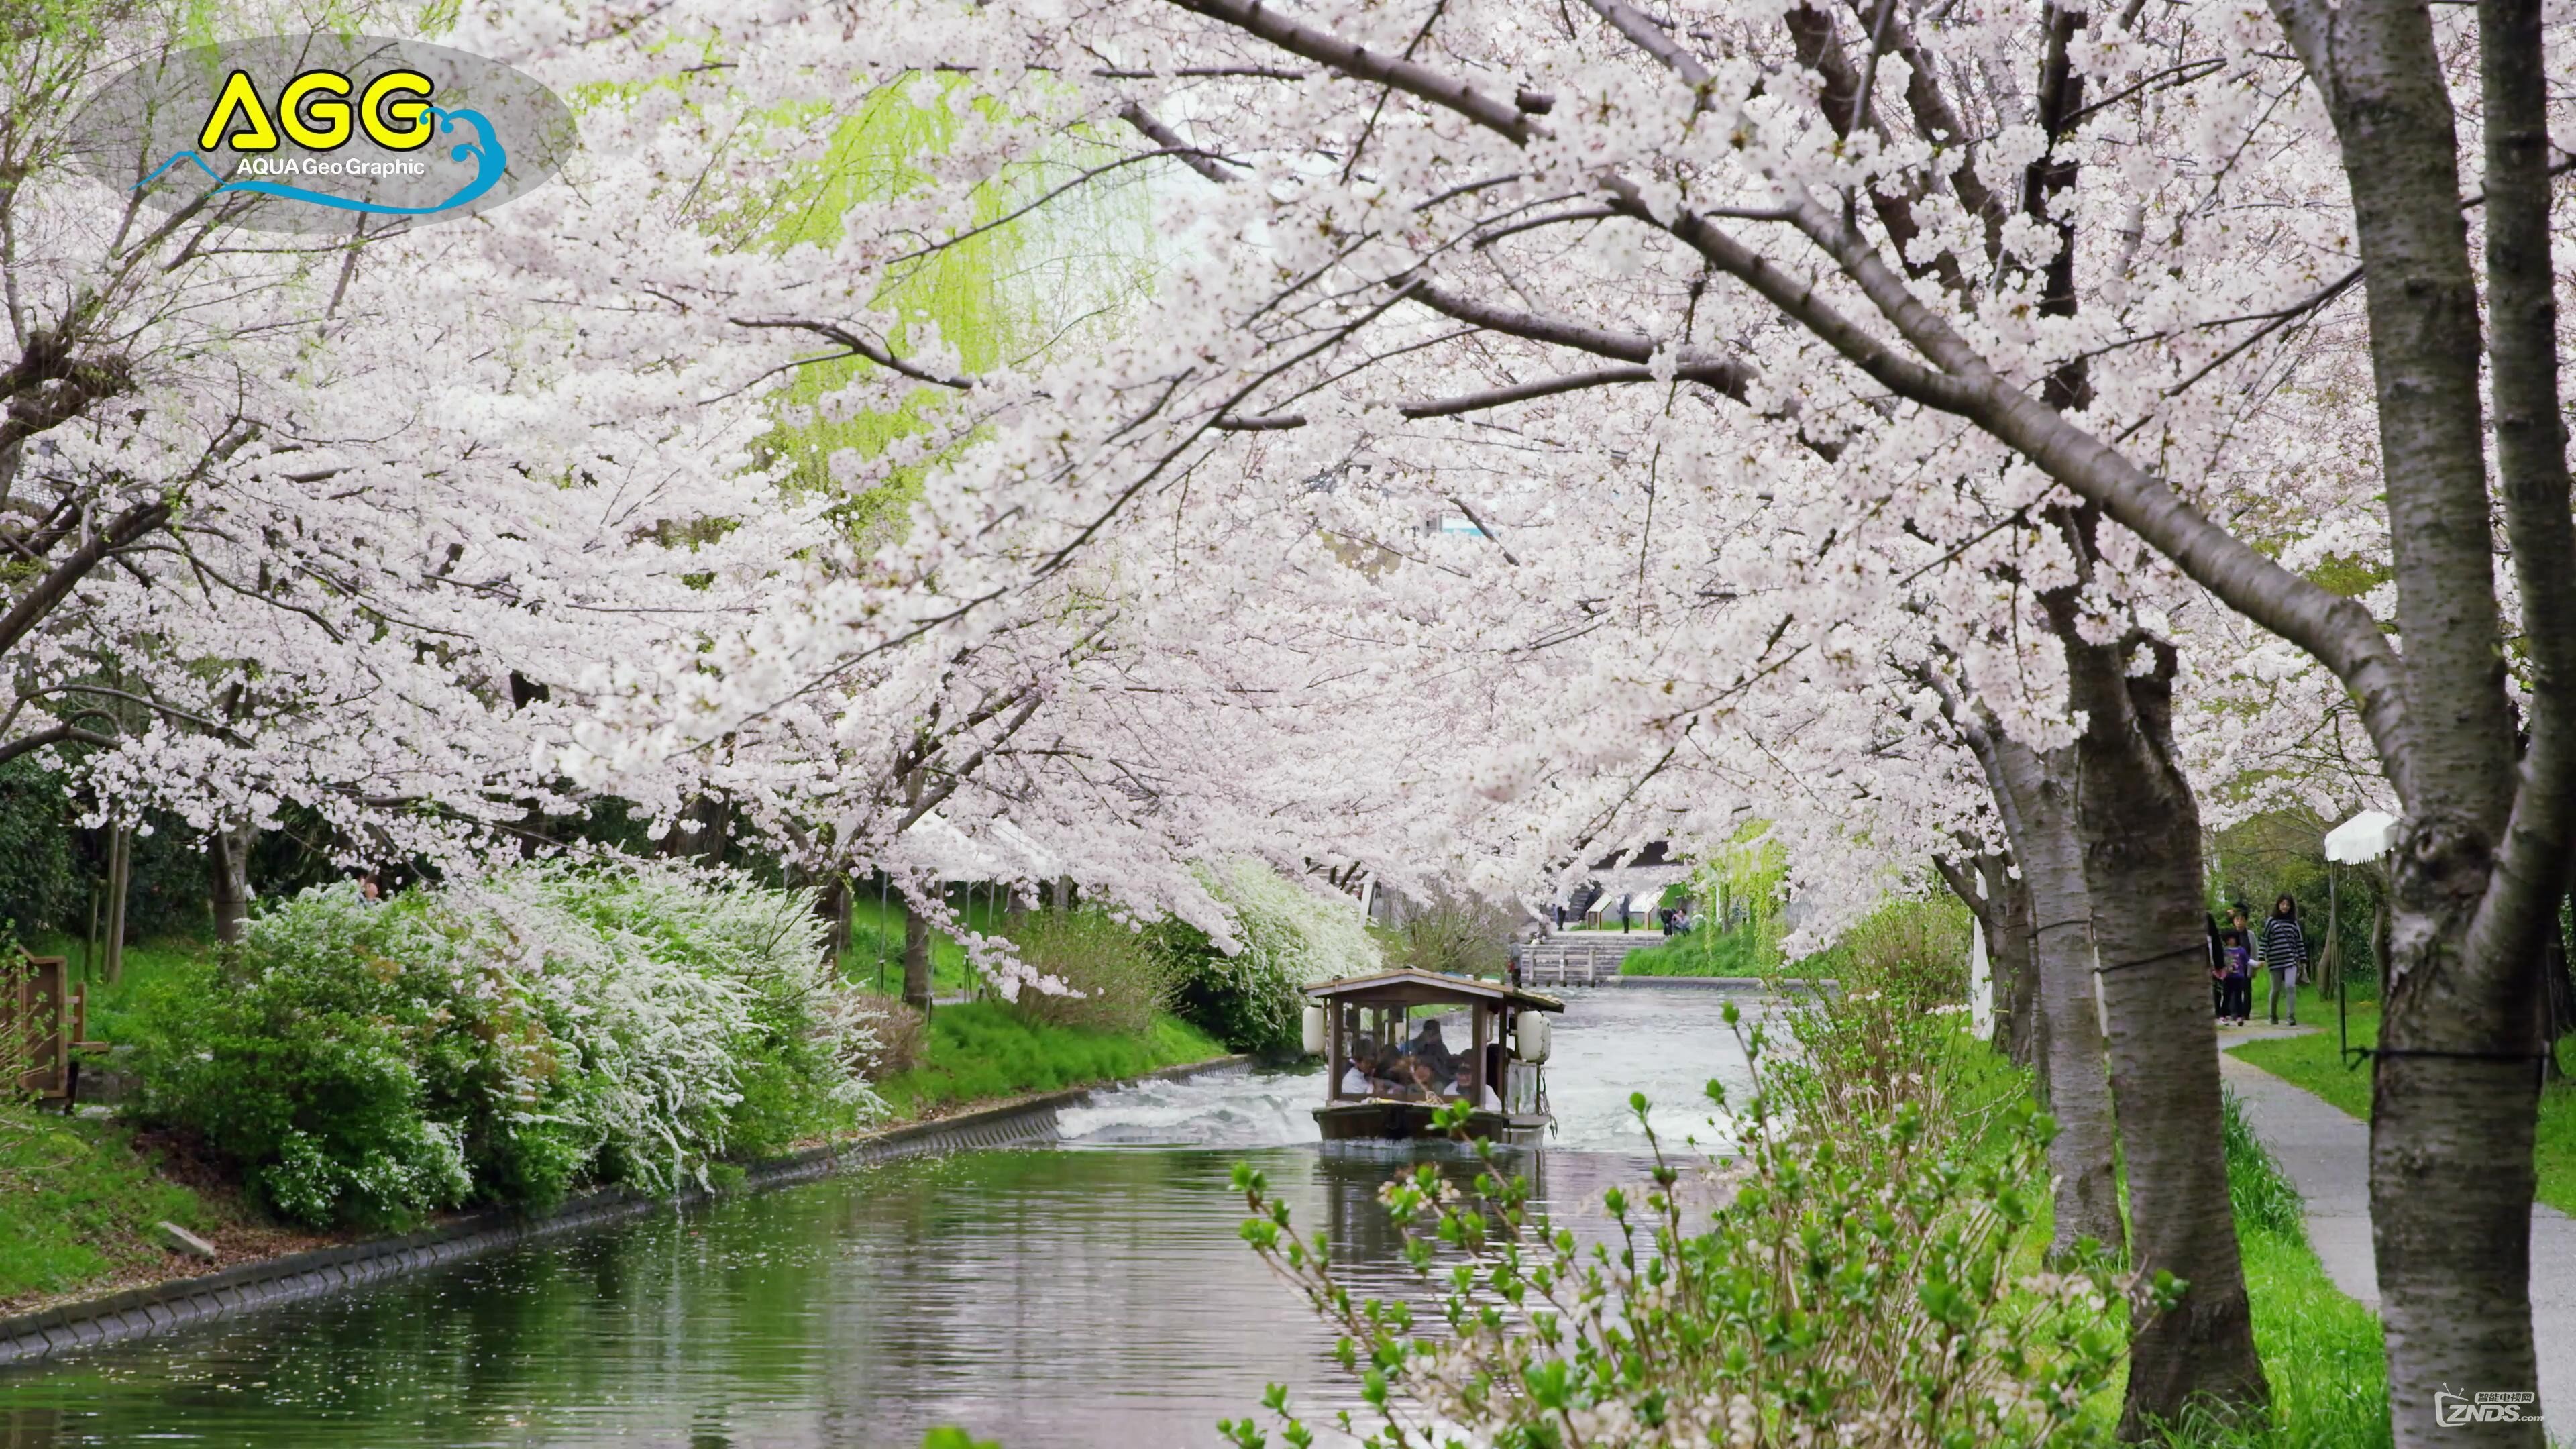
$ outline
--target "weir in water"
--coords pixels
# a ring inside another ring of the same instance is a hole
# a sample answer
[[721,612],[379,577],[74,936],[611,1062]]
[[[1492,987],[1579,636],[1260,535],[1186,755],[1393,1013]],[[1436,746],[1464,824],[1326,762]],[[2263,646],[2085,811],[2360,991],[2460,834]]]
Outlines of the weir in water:
[[[156,1442],[283,1449],[640,1445],[916,1449],[927,1426],[953,1423],[1011,1449],[1122,1449],[1216,1445],[1215,1421],[1254,1412],[1266,1382],[1288,1382],[1299,1410],[1318,1422],[1357,1398],[1328,1356],[1333,1337],[1240,1241],[1231,1166],[1258,1165],[1304,1231],[1323,1226],[1355,1286],[1391,1296],[1409,1285],[1377,1188],[1426,1153],[1473,1164],[1449,1144],[1321,1144],[1308,1111],[1322,1098],[1321,1073],[1237,1070],[1101,1093],[1059,1115],[1059,1143],[891,1163],[769,1193],[725,1199],[317,1300],[0,1375],[0,1446],[21,1449]],[[1712,1077],[1741,1088],[1747,1069],[1716,991],[1605,989],[1573,995],[1547,1073],[1559,1131],[1546,1148],[1510,1154],[1550,1209],[1582,1231],[1606,1231],[1601,1191],[1643,1181],[1649,1160],[1627,1097],[1645,1091],[1668,1152],[1721,1137],[1701,1088]]]

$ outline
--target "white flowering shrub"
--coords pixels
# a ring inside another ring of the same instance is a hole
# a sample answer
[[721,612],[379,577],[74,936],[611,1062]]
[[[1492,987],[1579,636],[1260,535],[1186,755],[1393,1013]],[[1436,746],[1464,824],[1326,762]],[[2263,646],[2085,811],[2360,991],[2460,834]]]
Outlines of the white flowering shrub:
[[[2054,1126],[2015,1089],[1969,1114],[1945,1102],[1946,1070],[1989,1072],[1953,1029],[1944,1052],[1919,1062],[1906,1091],[1811,1113],[1844,1079],[1778,1058],[1759,1026],[1746,1030],[1727,1013],[1754,1065],[1755,1090],[1738,1101],[1713,1081],[1707,1094],[1741,1135],[1720,1176],[1732,1191],[1717,1208],[1686,1209],[1681,1172],[1657,1147],[1651,1186],[1604,1195],[1612,1238],[1587,1248],[1533,1205],[1526,1179],[1508,1176],[1490,1145],[1478,1144],[1482,1169],[1465,1189],[1431,1162],[1389,1182],[1380,1197],[1404,1234],[1417,1291],[1395,1302],[1355,1297],[1325,1241],[1301,1237],[1257,1170],[1235,1170],[1252,1213],[1243,1234],[1340,1334],[1341,1365],[1357,1379],[1373,1423],[1341,1425],[1376,1447],[1483,1444],[1505,1449],[1632,1446],[1840,1446],[1875,1449],[2047,1444],[2085,1436],[2085,1401],[2117,1379],[2127,1347],[2122,1295],[2140,1312],[2162,1312],[2179,1292],[2170,1280],[2140,1287],[2093,1250],[2055,1271],[2024,1271],[2036,1216],[2048,1206],[2045,1146]],[[1862,1017],[1912,1011],[1897,993],[1878,993],[1801,1024],[1802,1040]],[[1286,1445],[1315,1442],[1276,1385],[1266,1401]],[[1223,1426],[1237,1449],[1262,1449],[1270,1436],[1250,1417]],[[1442,1108],[1444,1127],[1463,1128],[1465,1107]]]
[[1354,901],[1337,894],[1327,896],[1308,889],[1258,861],[1243,858],[1220,870],[1207,870],[1202,879],[1235,917],[1242,955],[1261,970],[1300,985],[1373,971],[1382,963],[1380,949],[1367,933]]
[[1382,964],[1379,947],[1366,931],[1354,902],[1310,891],[1259,862],[1245,858],[1222,868],[1200,867],[1199,880],[1233,915],[1235,947],[1231,954],[1195,928],[1174,918],[1158,924],[1151,933],[1153,949],[1169,962],[1173,1010],[1235,1051],[1280,1052],[1296,1048],[1302,987],[1313,982],[1373,971]]
[[139,1113],[235,1163],[254,1192],[283,1215],[311,1223],[398,1224],[470,1200],[543,1207],[582,1184],[618,1182],[659,1193],[695,1181],[722,1155],[761,1152],[850,1123],[878,1108],[859,1070],[874,1045],[870,1007],[828,968],[810,893],[761,888],[729,875],[652,861],[593,868],[532,864],[371,904],[351,885],[307,891],[254,921],[239,949],[158,986],[146,1008]]

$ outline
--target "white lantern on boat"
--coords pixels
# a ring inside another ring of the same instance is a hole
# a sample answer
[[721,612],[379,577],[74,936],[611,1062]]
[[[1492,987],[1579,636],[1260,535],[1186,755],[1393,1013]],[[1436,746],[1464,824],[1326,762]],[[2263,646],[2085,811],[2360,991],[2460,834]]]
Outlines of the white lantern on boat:
[[1515,1054],[1520,1061],[1536,1064],[1544,1064],[1548,1058],[1550,1049],[1550,1024],[1546,1016],[1536,1011],[1523,1010],[1515,1018]]
[[1301,1032],[1301,1046],[1304,1053],[1311,1056],[1324,1054],[1328,1046],[1325,1023],[1325,1009],[1322,1005],[1310,1002],[1303,1009]]

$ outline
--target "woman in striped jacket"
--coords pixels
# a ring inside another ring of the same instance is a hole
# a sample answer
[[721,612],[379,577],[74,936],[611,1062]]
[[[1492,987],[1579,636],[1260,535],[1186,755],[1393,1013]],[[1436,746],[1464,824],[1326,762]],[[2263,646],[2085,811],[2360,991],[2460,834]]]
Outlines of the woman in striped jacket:
[[2297,905],[2290,895],[2279,896],[2262,932],[2259,946],[2271,981],[2270,1022],[2280,1025],[2286,992],[2289,1025],[2296,1025],[2296,989],[2300,975],[2308,965],[2308,947],[2297,919]]

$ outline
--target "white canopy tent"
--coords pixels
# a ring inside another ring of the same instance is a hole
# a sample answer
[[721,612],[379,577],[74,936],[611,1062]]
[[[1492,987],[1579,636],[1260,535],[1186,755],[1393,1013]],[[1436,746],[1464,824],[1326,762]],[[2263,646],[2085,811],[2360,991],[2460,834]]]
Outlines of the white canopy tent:
[[2360,864],[2374,861],[2387,852],[2393,841],[2398,821],[2396,817],[2379,810],[2365,810],[2328,832],[2324,838],[2324,848],[2328,861],[2340,864]]
[[2336,994],[2338,1009],[2338,1028],[2340,1044],[2345,1010],[2343,964],[2340,959],[2339,872],[2335,867],[2347,864],[2369,864],[2382,858],[2393,847],[2399,819],[2385,811],[2365,809],[2326,833],[2322,844],[2329,863],[2329,912],[2326,943],[2322,955],[2327,966],[2324,984]]

